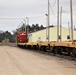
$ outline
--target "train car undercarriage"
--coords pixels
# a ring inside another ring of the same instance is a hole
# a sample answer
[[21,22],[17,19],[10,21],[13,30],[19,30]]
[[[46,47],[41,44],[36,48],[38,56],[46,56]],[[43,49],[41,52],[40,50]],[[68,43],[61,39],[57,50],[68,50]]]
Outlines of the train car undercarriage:
[[[57,42],[53,43],[55,42],[51,43],[47,43],[45,44],[44,42],[40,43],[41,42],[37,43],[33,43],[32,42],[28,43],[18,43],[18,46],[22,48],[29,49],[30,50],[39,51],[43,53],[48,53],[48,54],[52,53],[53,55],[57,55],[57,54],[61,56],[65,55],[63,56],[69,56],[73,58],[74,60],[76,57],[76,47],[75,46],[76,44],[72,44],[72,42],[66,42],[68,43],[65,42],[61,43],[63,42],[59,42],[55,43]],[[65,43],[66,43],[66,44],[65,45]],[[61,45],[60,46],[60,44],[61,44]]]

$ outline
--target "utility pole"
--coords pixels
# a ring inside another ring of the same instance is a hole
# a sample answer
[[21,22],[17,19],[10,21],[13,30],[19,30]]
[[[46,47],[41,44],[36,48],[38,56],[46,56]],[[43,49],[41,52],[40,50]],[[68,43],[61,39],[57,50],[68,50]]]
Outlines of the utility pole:
[[57,43],[59,40],[59,0],[57,0]]
[[30,18],[26,17],[27,21],[27,25],[29,25],[29,19]]
[[48,14],[44,14],[46,15],[46,42],[47,40],[47,31],[48,19]]
[[24,30],[24,23],[22,21],[22,33]]
[[70,38],[70,30],[69,21],[68,24],[69,36]]
[[27,21],[27,29],[26,30],[28,34],[29,31],[28,27],[29,23],[29,19],[30,18],[26,17]]
[[20,31],[24,32],[23,31],[23,22],[20,23],[21,25]]
[[26,20],[24,18],[24,20],[25,24],[24,22],[25,26],[25,33],[26,31]]
[[49,1],[49,0],[48,1],[48,43],[50,40],[50,31],[49,27],[50,23],[50,13],[49,8],[50,10]]
[[75,29],[75,24],[74,26],[74,31]]
[[71,31],[72,43],[73,41],[73,19],[72,8],[72,0],[70,0],[70,9],[71,21]]
[[61,6],[60,18],[60,41],[62,41],[62,8]]

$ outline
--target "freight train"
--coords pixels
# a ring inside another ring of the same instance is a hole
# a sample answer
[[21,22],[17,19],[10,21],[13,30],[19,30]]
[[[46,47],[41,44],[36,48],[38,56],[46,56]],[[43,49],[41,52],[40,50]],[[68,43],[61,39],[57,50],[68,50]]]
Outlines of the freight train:
[[61,55],[65,55],[70,56],[74,58],[76,58],[76,41],[70,42],[72,41],[68,41],[64,42],[65,41],[61,42],[54,41],[50,42],[28,42],[28,38],[27,33],[23,32],[19,32],[17,35],[17,43],[18,47],[25,48],[29,49],[34,50],[45,52],[52,53],[55,55],[57,54]]

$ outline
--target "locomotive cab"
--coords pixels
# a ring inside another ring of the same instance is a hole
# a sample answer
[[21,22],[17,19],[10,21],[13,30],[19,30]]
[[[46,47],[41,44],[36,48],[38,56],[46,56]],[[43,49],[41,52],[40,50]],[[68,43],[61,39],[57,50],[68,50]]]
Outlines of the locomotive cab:
[[27,33],[25,32],[19,32],[17,35],[17,43],[24,43],[28,42]]

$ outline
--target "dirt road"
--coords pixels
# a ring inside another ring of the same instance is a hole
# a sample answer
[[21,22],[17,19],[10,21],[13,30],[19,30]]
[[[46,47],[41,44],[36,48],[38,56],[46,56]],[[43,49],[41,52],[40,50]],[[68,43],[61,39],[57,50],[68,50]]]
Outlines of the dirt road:
[[16,47],[4,46],[0,46],[0,75],[76,75],[76,62],[65,59],[60,58],[52,56],[50,56],[38,53],[31,51],[21,49]]

